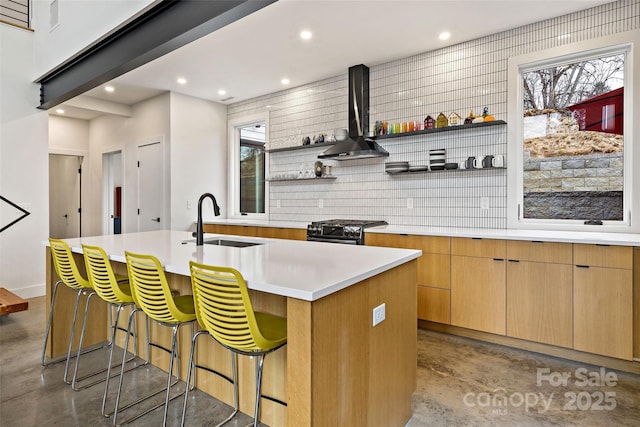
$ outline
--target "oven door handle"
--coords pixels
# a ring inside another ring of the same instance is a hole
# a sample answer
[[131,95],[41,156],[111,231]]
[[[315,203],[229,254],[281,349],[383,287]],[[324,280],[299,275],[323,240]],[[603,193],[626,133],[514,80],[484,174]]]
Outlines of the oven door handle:
[[335,239],[316,237],[311,237],[307,236],[307,241],[311,241],[324,242],[332,243],[349,244],[356,245],[358,244],[356,240],[350,239],[344,239],[346,240],[339,239]]

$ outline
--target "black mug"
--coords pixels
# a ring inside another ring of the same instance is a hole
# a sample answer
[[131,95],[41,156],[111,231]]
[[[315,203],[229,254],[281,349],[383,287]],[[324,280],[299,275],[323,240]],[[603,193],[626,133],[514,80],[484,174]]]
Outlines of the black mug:
[[474,169],[474,165],[475,157],[473,156],[469,157],[468,158],[466,161],[466,169]]
[[492,161],[494,157],[493,155],[488,155],[484,157],[482,161],[482,167],[485,168],[491,168],[492,166]]

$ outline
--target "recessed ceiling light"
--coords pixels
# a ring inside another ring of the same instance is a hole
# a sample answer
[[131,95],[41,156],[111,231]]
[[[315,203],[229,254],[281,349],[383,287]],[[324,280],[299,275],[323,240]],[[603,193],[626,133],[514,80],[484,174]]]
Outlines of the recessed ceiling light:
[[186,84],[187,82],[187,80],[185,78],[181,77],[177,79],[177,83],[181,84],[182,85]]
[[221,89],[217,91],[218,95],[222,95],[221,96],[226,94],[226,90],[222,89]]
[[451,34],[448,32],[443,32],[439,34],[439,39],[442,40],[448,40],[450,38]]
[[300,32],[300,37],[304,40],[308,40],[312,38],[312,32],[308,30],[304,30]]
[[55,110],[56,112],[56,113],[60,114],[64,114],[65,112],[65,110],[60,108],[59,108]]
[[105,91],[110,92],[110,93],[115,91],[115,88],[112,86],[105,86]]
[[282,84],[284,85],[288,85],[290,82],[291,81],[287,78],[283,78],[281,81]]

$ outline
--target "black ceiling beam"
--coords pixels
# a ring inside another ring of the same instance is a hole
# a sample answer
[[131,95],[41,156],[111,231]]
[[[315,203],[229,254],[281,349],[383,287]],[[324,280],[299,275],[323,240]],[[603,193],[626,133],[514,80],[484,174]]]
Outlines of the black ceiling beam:
[[227,25],[273,3],[278,0],[161,0],[96,42],[35,81],[41,85],[40,94],[40,109],[49,109],[65,101],[96,87]]

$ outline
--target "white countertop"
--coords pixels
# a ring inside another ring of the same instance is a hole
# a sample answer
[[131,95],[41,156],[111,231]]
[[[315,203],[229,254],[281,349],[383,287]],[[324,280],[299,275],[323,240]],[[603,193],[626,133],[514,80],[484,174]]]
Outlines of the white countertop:
[[[640,234],[634,233],[588,232],[557,230],[511,229],[482,229],[439,227],[386,225],[365,229],[366,233],[412,234],[417,235],[478,238],[516,240],[529,240],[555,242],[602,244],[628,246],[640,246]],[[305,229],[310,222],[297,222],[254,220],[221,219],[204,222],[209,224],[241,225],[284,228],[296,228]]]
[[415,250],[346,245],[342,244],[209,234],[205,234],[205,240],[218,237],[230,240],[264,243],[260,245],[241,248],[210,245],[196,247],[195,240],[189,231],[158,231],[66,239],[73,252],[82,253],[81,244],[100,246],[108,253],[111,260],[125,263],[125,250],[136,253],[152,254],[158,258],[167,272],[189,276],[189,260],[206,264],[232,267],[241,272],[250,289],[310,301],[319,299],[368,278],[417,258],[421,255],[421,251]]

